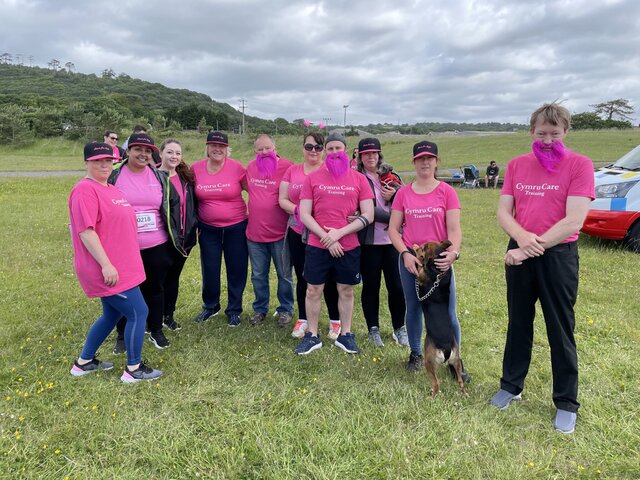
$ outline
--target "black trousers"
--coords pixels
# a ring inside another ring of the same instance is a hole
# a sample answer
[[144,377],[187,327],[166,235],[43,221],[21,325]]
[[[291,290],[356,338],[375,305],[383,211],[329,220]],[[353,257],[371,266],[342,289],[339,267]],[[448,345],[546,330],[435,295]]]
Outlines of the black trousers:
[[380,291],[383,273],[388,294],[388,306],[394,331],[404,325],[405,301],[398,268],[398,251],[390,244],[388,245],[361,245],[360,269],[363,283],[361,298],[362,308],[368,329],[379,326]]
[[[173,247],[170,241],[165,242],[165,243],[146,249],[140,251],[146,277],[145,281],[139,286],[149,311],[147,322],[148,329],[152,334],[162,330],[164,309],[164,285],[167,274],[174,261]],[[124,331],[126,323],[126,318],[121,318],[117,324],[118,338],[124,338]]]
[[[302,236],[291,229],[288,229],[287,240],[289,246],[292,263],[296,277],[296,300],[298,307],[298,319],[307,319],[306,312],[306,295],[307,283],[304,279],[303,274],[304,269],[306,244],[302,243]],[[336,320],[340,319],[338,307],[338,295],[336,281],[332,279],[325,282],[323,293],[330,320]]]
[[[578,411],[578,363],[574,332],[575,325],[574,306],[577,298],[579,265],[577,241],[549,248],[542,256],[528,259],[518,266],[506,266],[507,297],[509,322],[503,364],[501,388],[515,395],[519,394],[523,389],[526,376],[530,365],[534,331],[533,327],[536,300],[540,300],[546,326],[548,341],[550,346],[553,381],[553,402],[557,408],[573,412]],[[517,244],[512,239],[507,249],[517,248]]]

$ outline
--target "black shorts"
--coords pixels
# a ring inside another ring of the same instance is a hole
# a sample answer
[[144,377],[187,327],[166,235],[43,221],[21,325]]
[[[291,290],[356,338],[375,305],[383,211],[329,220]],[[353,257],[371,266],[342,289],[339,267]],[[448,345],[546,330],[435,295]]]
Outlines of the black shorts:
[[359,284],[361,280],[360,271],[360,247],[344,252],[344,256],[340,257],[333,257],[328,250],[307,245],[305,253],[305,262],[303,276],[307,283],[313,285],[318,285],[323,284],[332,277],[330,272],[334,272],[335,281],[340,284],[353,285]]

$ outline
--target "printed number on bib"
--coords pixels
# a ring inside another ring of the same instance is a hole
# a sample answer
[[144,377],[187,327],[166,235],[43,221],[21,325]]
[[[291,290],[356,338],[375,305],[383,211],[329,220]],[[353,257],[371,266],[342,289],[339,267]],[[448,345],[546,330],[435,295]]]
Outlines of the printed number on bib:
[[136,212],[137,228],[138,232],[145,232],[154,231],[158,230],[156,218],[156,213],[152,211],[153,212]]

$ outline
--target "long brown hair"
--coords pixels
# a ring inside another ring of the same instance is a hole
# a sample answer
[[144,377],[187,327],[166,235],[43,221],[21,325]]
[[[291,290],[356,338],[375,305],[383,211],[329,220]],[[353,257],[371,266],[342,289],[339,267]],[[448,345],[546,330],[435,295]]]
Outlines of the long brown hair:
[[[176,166],[176,172],[183,181],[187,183],[195,183],[195,177],[193,172],[190,166],[183,160]],[[163,152],[167,145],[172,143],[177,144],[182,147],[182,143],[178,140],[173,138],[169,138],[164,140],[160,146],[160,152]]]

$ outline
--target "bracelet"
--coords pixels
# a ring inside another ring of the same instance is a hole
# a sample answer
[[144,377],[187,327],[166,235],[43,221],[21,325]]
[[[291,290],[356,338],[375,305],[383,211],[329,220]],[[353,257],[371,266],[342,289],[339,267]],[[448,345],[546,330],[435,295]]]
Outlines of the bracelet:
[[452,253],[454,253],[456,257],[456,260],[458,260],[460,256],[460,253],[457,251],[452,251]]
[[368,227],[370,223],[367,218],[361,215],[357,216],[356,219],[360,221],[363,225],[362,229],[366,228]]
[[408,253],[410,254],[412,253],[408,250],[404,250],[402,253],[401,251],[400,258],[402,258],[404,254]]

